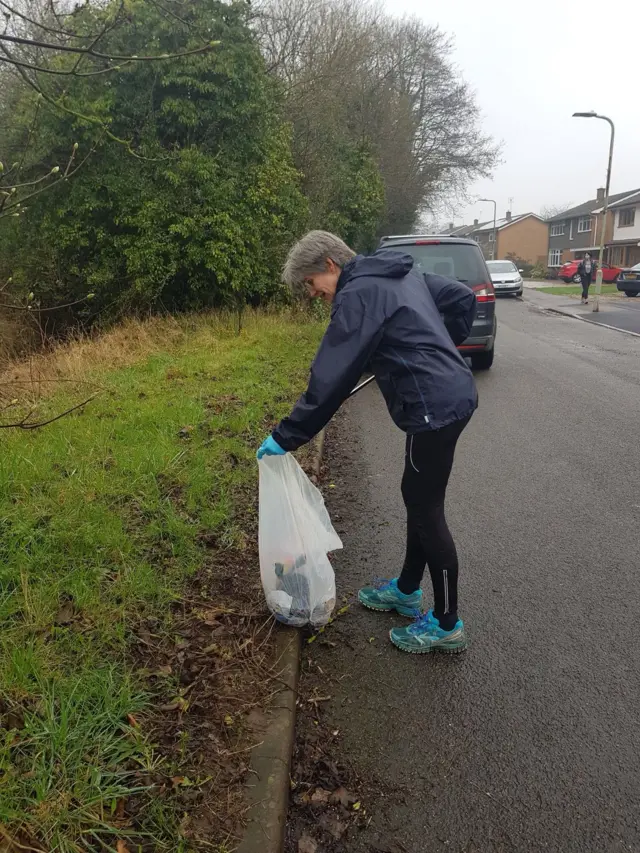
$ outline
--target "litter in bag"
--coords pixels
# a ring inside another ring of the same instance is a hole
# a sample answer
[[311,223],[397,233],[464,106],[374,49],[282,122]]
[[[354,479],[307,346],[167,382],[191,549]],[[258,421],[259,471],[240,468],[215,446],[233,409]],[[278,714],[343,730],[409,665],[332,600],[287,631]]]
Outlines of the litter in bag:
[[320,491],[314,486],[291,454],[280,456],[265,456],[259,463],[259,549],[261,577],[268,607],[278,621],[298,628],[308,624],[317,628],[328,623],[335,606],[336,594],[334,572],[327,553],[342,548],[342,543],[332,525]]

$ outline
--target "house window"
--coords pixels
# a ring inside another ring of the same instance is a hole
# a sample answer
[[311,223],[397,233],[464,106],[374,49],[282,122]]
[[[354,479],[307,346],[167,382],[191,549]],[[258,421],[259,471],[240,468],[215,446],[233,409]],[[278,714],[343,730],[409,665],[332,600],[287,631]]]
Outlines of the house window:
[[635,222],[635,207],[631,207],[620,210],[619,214],[618,227],[630,227],[634,226]]
[[610,260],[612,265],[617,266],[624,266],[624,257],[625,247],[614,247],[611,251]]
[[561,266],[562,249],[553,249],[549,251],[548,266],[551,267],[557,267]]
[[565,222],[558,223],[552,224],[551,229],[551,237],[559,236],[563,236],[565,231]]
[[494,232],[490,232],[489,237],[489,243],[493,243],[495,235]]
[[578,221],[578,233],[583,233],[592,231],[592,219],[589,215],[585,217],[581,217]]

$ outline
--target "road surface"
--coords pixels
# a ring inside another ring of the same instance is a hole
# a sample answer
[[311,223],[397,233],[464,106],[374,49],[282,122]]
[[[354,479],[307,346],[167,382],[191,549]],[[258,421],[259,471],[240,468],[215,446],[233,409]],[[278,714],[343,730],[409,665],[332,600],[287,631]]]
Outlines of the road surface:
[[640,300],[635,298],[619,297],[601,297],[599,313],[593,312],[595,290],[591,288],[590,299],[588,306],[582,306],[579,299],[568,296],[560,296],[538,291],[528,284],[525,286],[526,299],[541,306],[549,307],[579,316],[590,322],[610,327],[640,335]]
[[[478,377],[480,408],[460,443],[447,509],[461,557],[461,610],[471,642],[469,652],[456,658],[406,655],[394,649],[386,639],[389,628],[403,620],[354,607],[330,629],[335,647],[317,650],[333,697],[324,712],[341,735],[341,750],[371,788],[366,806],[372,818],[369,828],[349,840],[349,853],[380,851],[475,853],[550,851],[554,853],[640,851],[640,438],[640,339],[563,317],[545,314],[522,301],[510,300],[498,303],[499,331],[494,369]],[[403,557],[404,519],[399,487],[403,461],[403,438],[388,417],[378,390],[373,385],[352,400],[332,437],[333,464],[330,506],[346,548],[335,560],[339,591],[347,596],[372,578],[396,575]]]

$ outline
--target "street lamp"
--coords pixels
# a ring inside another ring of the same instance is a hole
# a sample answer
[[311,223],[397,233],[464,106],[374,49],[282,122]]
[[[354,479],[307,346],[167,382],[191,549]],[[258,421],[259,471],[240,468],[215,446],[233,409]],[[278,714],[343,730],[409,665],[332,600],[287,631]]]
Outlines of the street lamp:
[[615,127],[613,121],[606,116],[598,114],[594,111],[587,112],[575,112],[572,117],[585,118],[596,118],[608,122],[611,129],[609,153],[606,181],[604,204],[602,218],[602,222],[598,268],[596,276],[596,287],[593,311],[598,313],[603,277],[603,265],[606,230],[606,225],[609,201],[609,194],[613,152],[614,147]]
[[492,259],[495,260],[496,242],[496,230],[497,208],[497,204],[495,200],[486,198],[482,198],[478,201],[492,203],[494,206],[493,229]]

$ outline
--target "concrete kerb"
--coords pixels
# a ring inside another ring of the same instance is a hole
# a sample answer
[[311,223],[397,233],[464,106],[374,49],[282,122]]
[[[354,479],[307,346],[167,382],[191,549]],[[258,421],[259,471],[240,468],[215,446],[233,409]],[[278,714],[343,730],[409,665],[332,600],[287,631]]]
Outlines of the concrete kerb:
[[582,321],[601,328],[605,328],[611,330],[635,337],[640,338],[640,333],[635,332],[628,330],[622,329],[618,327],[592,320],[592,319],[570,311],[569,310],[543,306],[535,306],[540,310]]
[[[259,733],[260,742],[251,752],[250,773],[246,788],[249,805],[247,826],[235,853],[281,853],[283,847],[289,796],[291,761],[295,736],[295,727],[301,647],[301,631],[278,625],[276,635],[276,668],[279,673],[281,688],[273,698],[265,712],[265,721]],[[314,473],[319,473],[324,447],[324,431],[318,436],[312,466]]]
[[295,722],[301,643],[300,630],[279,626],[276,635],[277,667],[282,688],[274,698],[267,709],[264,730],[260,733],[261,743],[252,750],[249,780],[246,787],[249,804],[248,820],[242,840],[236,853],[281,853],[283,845],[290,785],[290,768],[295,732]]

